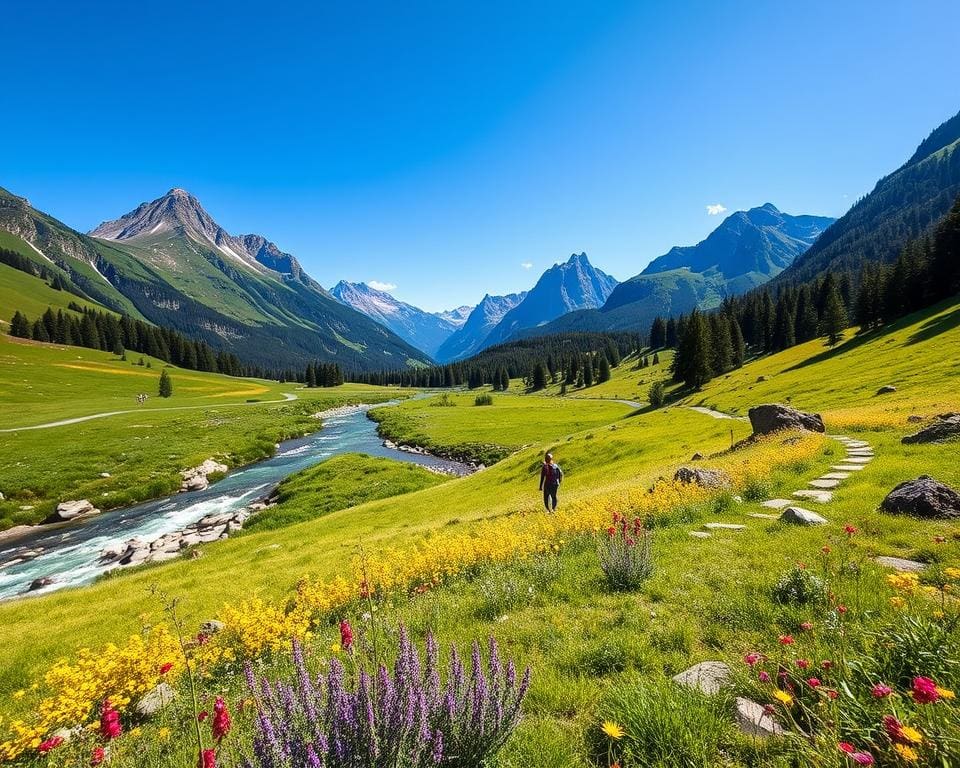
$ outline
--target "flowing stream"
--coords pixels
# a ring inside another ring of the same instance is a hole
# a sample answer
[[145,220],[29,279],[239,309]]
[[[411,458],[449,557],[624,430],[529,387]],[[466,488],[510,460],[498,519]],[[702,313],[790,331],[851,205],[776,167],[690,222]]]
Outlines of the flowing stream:
[[470,471],[466,465],[432,456],[386,448],[377,434],[375,422],[367,418],[368,405],[324,417],[322,429],[312,435],[283,442],[272,458],[237,469],[203,491],[184,493],[107,512],[73,522],[56,525],[37,526],[24,536],[0,544],[0,565],[15,560],[23,552],[42,549],[42,554],[26,561],[0,568],[0,600],[25,595],[35,579],[50,578],[53,583],[30,594],[89,583],[106,571],[99,562],[102,549],[137,537],[149,541],[182,528],[210,514],[232,512],[261,498],[287,476],[340,454],[363,453],[462,474]]

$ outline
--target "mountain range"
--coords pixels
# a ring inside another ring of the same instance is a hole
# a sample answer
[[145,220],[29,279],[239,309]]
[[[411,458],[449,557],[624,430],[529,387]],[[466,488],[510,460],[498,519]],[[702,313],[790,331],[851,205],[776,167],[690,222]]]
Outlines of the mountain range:
[[230,235],[205,211],[195,197],[177,187],[161,197],[83,235],[36,209],[25,199],[0,189],[0,227],[25,242],[43,264],[55,265],[77,291],[111,309],[172,328],[268,368],[300,367],[315,358],[338,362],[346,370],[392,369],[430,364],[430,357],[361,313],[344,306],[306,274],[297,260],[260,235]]

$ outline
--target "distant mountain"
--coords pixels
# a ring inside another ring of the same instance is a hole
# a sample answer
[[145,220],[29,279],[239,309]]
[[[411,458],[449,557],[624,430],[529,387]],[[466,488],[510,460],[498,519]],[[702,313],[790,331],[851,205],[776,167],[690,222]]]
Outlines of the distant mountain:
[[454,309],[438,313],[434,313],[439,317],[449,322],[458,328],[463,326],[471,314],[475,307],[468,305],[464,305]]
[[362,313],[388,328],[408,343],[434,358],[438,349],[465,321],[459,319],[465,311],[469,313],[470,307],[464,307],[445,313],[429,313],[397,299],[388,293],[372,288],[365,283],[354,283],[342,281],[331,289],[330,294],[342,303]]
[[485,295],[481,302],[471,311],[462,326],[443,343],[435,356],[438,361],[445,362],[467,358],[479,351],[486,339],[507,313],[524,300],[527,292],[523,292],[502,296]]
[[0,228],[20,238],[44,260],[55,263],[78,289],[104,306],[161,324],[239,355],[243,360],[271,368],[298,367],[315,358],[338,363],[346,370],[370,370],[425,365],[430,359],[366,316],[340,304],[304,272],[298,261],[260,235],[230,235],[211,218],[194,197],[179,188],[115,220],[102,223],[89,237],[38,211],[25,200],[0,189]]
[[586,331],[646,329],[657,315],[670,316],[688,312],[695,308],[708,309],[718,306],[726,296],[738,295],[766,282],[790,266],[797,257],[804,253],[833,222],[832,218],[806,215],[794,216],[779,211],[772,203],[731,214],[704,240],[693,246],[676,247],[654,260],[638,275],[616,286],[600,310],[575,312],[520,335]]
[[595,268],[589,261],[585,253],[573,254],[565,263],[556,264],[545,272],[519,305],[508,311],[483,342],[482,348],[505,342],[524,330],[541,326],[560,316],[573,311],[601,307],[617,286],[617,280]]
[[907,240],[919,237],[943,217],[960,194],[960,112],[933,131],[904,165],[878,181],[873,190],[858,202],[822,235],[812,247],[774,282],[779,283],[808,280],[827,271],[858,270],[867,261],[893,262]]

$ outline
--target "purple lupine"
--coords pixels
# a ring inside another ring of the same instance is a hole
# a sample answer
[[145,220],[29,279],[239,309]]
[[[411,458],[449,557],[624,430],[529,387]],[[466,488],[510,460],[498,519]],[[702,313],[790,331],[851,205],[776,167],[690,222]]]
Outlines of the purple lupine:
[[459,655],[453,649],[445,685],[441,688],[436,641],[428,634],[425,666],[405,629],[401,629],[398,652],[392,674],[381,664],[372,678],[362,667],[349,685],[342,664],[333,658],[325,677],[310,678],[301,648],[294,646],[294,674],[286,681],[256,680],[250,667],[245,670],[248,686],[256,699],[258,708],[251,755],[243,760],[244,768],[481,768],[504,743],[521,718],[521,704],[529,685],[529,668],[518,687],[514,663],[502,664],[496,643],[491,638],[486,666],[476,642],[472,649],[469,681]]

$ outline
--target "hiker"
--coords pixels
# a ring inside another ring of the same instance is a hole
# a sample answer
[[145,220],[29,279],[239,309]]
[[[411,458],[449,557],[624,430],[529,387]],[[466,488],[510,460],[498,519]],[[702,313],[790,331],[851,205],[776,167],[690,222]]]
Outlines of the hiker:
[[563,478],[563,472],[559,465],[554,462],[552,454],[547,453],[540,474],[540,489],[543,493],[544,506],[548,512],[555,512],[558,504],[557,497],[558,490]]

